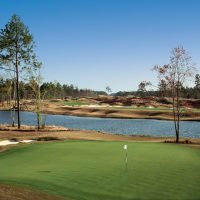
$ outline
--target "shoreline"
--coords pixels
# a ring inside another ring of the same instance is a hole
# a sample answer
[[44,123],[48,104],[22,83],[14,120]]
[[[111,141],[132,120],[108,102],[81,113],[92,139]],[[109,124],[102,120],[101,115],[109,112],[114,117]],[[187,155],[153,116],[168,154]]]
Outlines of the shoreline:
[[[40,138],[48,137],[53,140],[63,140],[67,139],[84,140],[105,141],[134,141],[155,142],[170,142],[175,141],[175,137],[157,136],[157,137],[142,135],[133,135],[113,134],[105,132],[104,132],[89,130],[76,130],[53,126],[54,127],[50,129],[38,130],[37,129],[33,130],[33,127],[27,126],[22,126],[22,130],[18,130],[16,126],[14,130],[13,128],[5,125],[0,125],[0,141],[5,140],[9,140],[13,139],[20,140],[24,140],[31,139],[36,140]],[[200,145],[200,138],[188,138],[180,137],[180,141],[182,142],[187,140],[193,142],[194,142]]]

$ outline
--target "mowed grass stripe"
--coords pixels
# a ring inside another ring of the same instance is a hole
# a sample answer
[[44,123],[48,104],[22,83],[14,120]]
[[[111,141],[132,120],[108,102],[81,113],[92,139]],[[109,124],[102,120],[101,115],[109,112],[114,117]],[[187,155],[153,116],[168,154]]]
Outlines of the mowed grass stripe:
[[105,200],[118,199],[122,200],[137,199],[200,199],[200,173],[199,169],[200,165],[200,150],[179,145],[156,143],[128,142],[128,174],[126,174],[125,167],[125,153],[123,149],[124,142],[73,141],[60,142],[19,146],[8,151],[0,154],[0,182],[13,184],[31,187],[51,194],[63,196],[69,199]]

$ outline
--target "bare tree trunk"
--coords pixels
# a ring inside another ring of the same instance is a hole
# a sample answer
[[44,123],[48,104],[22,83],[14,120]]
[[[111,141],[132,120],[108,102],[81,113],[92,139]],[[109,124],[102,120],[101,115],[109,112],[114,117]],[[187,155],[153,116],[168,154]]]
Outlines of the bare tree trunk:
[[15,66],[16,64],[15,68],[16,66],[16,88],[17,102],[17,107],[18,121],[18,127],[20,130],[20,104],[19,89],[19,74],[18,63],[17,52],[16,55],[16,61]]
[[11,110],[12,114],[12,125],[14,128],[15,124],[15,114],[16,100],[16,85],[14,80],[13,82],[13,102],[14,100],[12,107],[12,112]]
[[174,86],[173,85],[172,92],[172,100],[173,104],[172,102],[173,106],[173,118],[175,130],[176,136],[176,143],[180,142],[179,141],[179,123],[180,119],[178,113],[178,108],[177,110],[178,106],[178,99],[177,92]]
[[15,125],[15,121],[14,116],[15,118],[14,113],[13,109],[14,111],[14,105],[13,107],[12,100],[13,100],[15,96],[13,93],[13,99],[12,96],[12,84],[14,84],[14,82],[12,79],[9,90],[10,92],[10,96],[9,94],[10,98],[9,100],[10,102],[10,107],[11,113],[12,123],[12,127],[16,126]]
[[172,99],[173,97],[173,118],[175,130],[176,136],[176,144],[178,141],[178,136],[177,125],[176,112],[175,98],[173,95]]
[[18,129],[20,129],[20,104],[19,89],[19,75],[18,60],[18,28],[16,24],[16,34],[15,38],[16,36],[15,40],[16,38],[15,43],[15,50],[16,48],[15,57],[15,62],[16,78],[16,89],[17,101],[17,105],[18,121]]
[[41,110],[41,100],[40,91],[40,87],[38,84],[38,90],[36,96],[36,102],[37,106],[36,104],[37,112],[36,110],[37,114],[37,122],[38,130],[41,129],[42,125],[42,121]]
[[179,85],[179,81],[176,89],[176,94],[177,98],[176,101],[177,101],[176,105],[177,103],[176,107],[177,113],[176,112],[177,116],[177,128],[176,139],[176,143],[179,143],[179,139],[180,127],[180,100]]

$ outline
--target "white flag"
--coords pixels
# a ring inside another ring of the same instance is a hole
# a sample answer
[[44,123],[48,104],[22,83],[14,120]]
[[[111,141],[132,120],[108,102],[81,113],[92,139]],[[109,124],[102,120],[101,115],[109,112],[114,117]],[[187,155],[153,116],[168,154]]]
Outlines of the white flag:
[[127,150],[127,145],[124,145],[124,150]]

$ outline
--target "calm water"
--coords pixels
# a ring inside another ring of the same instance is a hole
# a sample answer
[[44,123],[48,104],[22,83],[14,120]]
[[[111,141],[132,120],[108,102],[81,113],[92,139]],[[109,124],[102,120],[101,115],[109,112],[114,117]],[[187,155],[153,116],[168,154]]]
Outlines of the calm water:
[[[69,128],[76,129],[93,130],[112,133],[114,134],[135,135],[140,135],[161,136],[173,136],[175,135],[173,123],[172,121],[155,120],[145,119],[119,119],[103,118],[83,117],[79,117],[59,115],[44,115],[43,117],[46,121],[46,125],[57,125]],[[181,137],[200,138],[200,122],[192,122],[186,121],[188,122],[181,122]],[[28,112],[21,112],[21,120],[22,124],[31,125],[36,125],[36,114]],[[0,111],[0,124],[11,123],[11,116],[10,112],[6,111]]]

